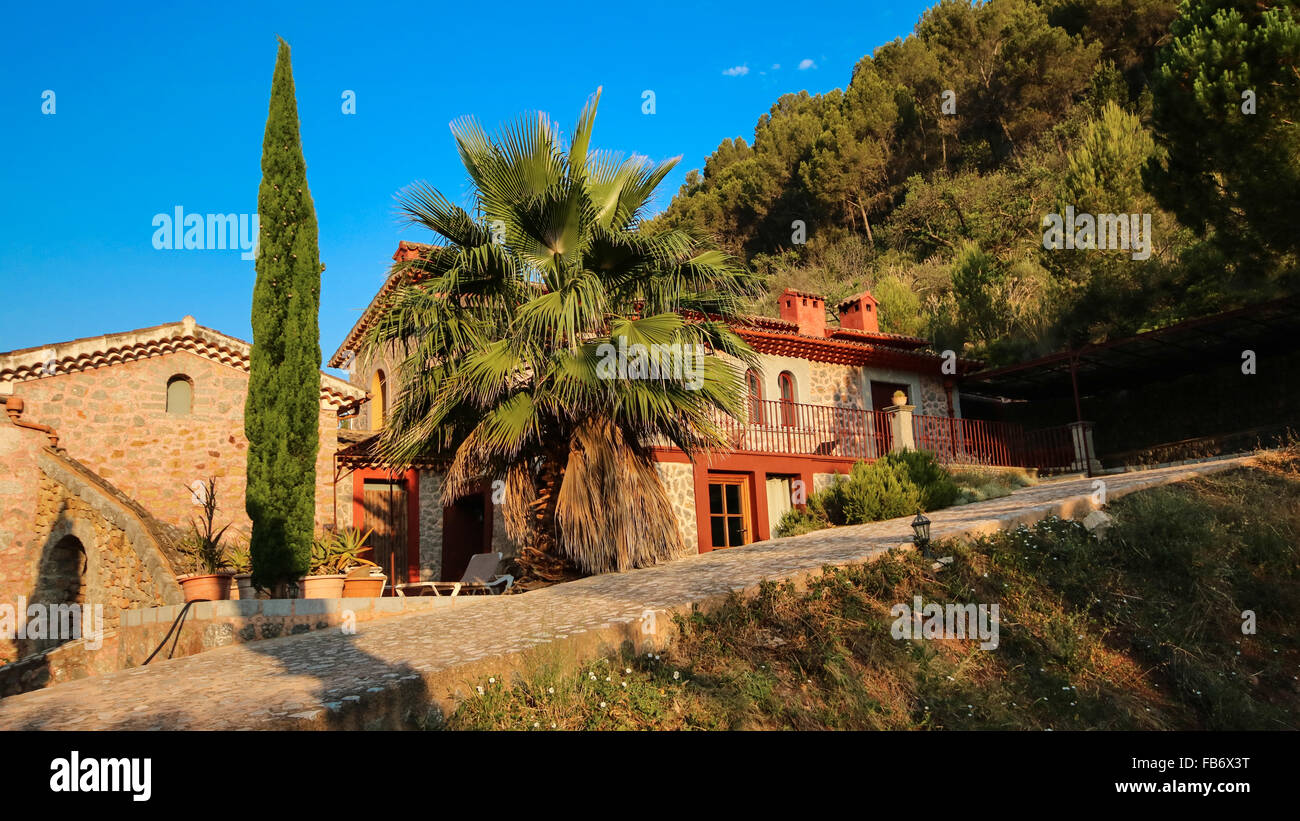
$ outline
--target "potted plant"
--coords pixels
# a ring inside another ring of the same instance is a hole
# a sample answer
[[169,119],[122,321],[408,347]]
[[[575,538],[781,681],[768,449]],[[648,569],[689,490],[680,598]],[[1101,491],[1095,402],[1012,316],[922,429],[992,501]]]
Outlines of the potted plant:
[[342,563],[347,569],[342,595],[345,598],[378,597],[382,595],[387,578],[380,567],[375,563],[360,556],[372,548],[365,543],[374,531],[370,530],[362,534],[358,528],[346,528],[335,537],[336,545],[342,558]]
[[216,484],[215,477],[210,477],[203,487],[202,496],[203,513],[199,520],[191,520],[191,534],[180,544],[180,550],[187,557],[190,572],[178,578],[186,601],[207,600],[224,600],[229,598],[231,582],[225,548],[220,542],[230,524],[215,530],[215,517],[217,509]]
[[337,536],[330,533],[322,533],[314,538],[311,550],[311,560],[309,574],[300,581],[300,594],[302,598],[341,598],[346,570],[345,559],[338,546]]
[[897,390],[893,393],[892,398],[894,405],[898,406],[907,405],[907,395],[901,390]]
[[235,586],[233,598],[240,600],[248,600],[257,598],[257,589],[252,585],[251,556],[247,543],[241,541],[227,551],[227,565],[234,574],[233,581]]

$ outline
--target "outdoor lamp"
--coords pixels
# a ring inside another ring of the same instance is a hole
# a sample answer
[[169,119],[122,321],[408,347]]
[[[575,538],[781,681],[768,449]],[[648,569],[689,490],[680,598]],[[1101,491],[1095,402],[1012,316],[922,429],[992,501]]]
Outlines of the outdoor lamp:
[[916,518],[912,521],[911,526],[914,532],[913,542],[916,547],[921,550],[924,557],[930,558],[930,520],[918,511]]

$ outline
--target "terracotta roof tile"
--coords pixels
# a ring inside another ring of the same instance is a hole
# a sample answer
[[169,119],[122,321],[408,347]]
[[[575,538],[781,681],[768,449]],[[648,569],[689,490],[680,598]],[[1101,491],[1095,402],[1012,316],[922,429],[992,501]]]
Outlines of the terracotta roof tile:
[[[250,343],[197,324],[191,316],[180,322],[0,353],[0,383],[21,382],[50,375],[85,371],[177,352],[185,351],[244,372],[249,372]],[[367,398],[366,392],[337,377],[321,372],[320,401],[341,409],[361,403]]]

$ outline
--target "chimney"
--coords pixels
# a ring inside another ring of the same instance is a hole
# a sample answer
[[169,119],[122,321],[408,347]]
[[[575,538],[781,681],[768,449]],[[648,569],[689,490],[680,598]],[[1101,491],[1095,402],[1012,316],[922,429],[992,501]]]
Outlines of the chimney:
[[825,337],[826,313],[824,300],[821,296],[797,291],[787,288],[779,299],[780,315],[782,319],[796,323],[801,334],[819,337]]
[[419,258],[421,253],[420,247],[416,244],[405,241],[399,241],[398,249],[393,256],[394,261],[398,262],[415,260]]
[[837,307],[839,318],[840,327],[849,330],[854,330],[872,333],[879,333],[878,314],[878,303],[868,290],[841,302]]

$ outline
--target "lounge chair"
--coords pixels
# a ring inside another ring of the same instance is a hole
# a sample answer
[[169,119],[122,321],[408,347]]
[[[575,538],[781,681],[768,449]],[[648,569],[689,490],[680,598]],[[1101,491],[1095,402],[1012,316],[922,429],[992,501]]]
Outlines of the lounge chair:
[[426,581],[395,585],[394,589],[397,595],[403,597],[409,595],[447,595],[454,597],[462,593],[468,594],[500,594],[506,592],[513,585],[514,579],[512,575],[500,575],[497,571],[504,557],[501,552],[475,554],[470,560],[461,580],[452,582],[444,581]]

